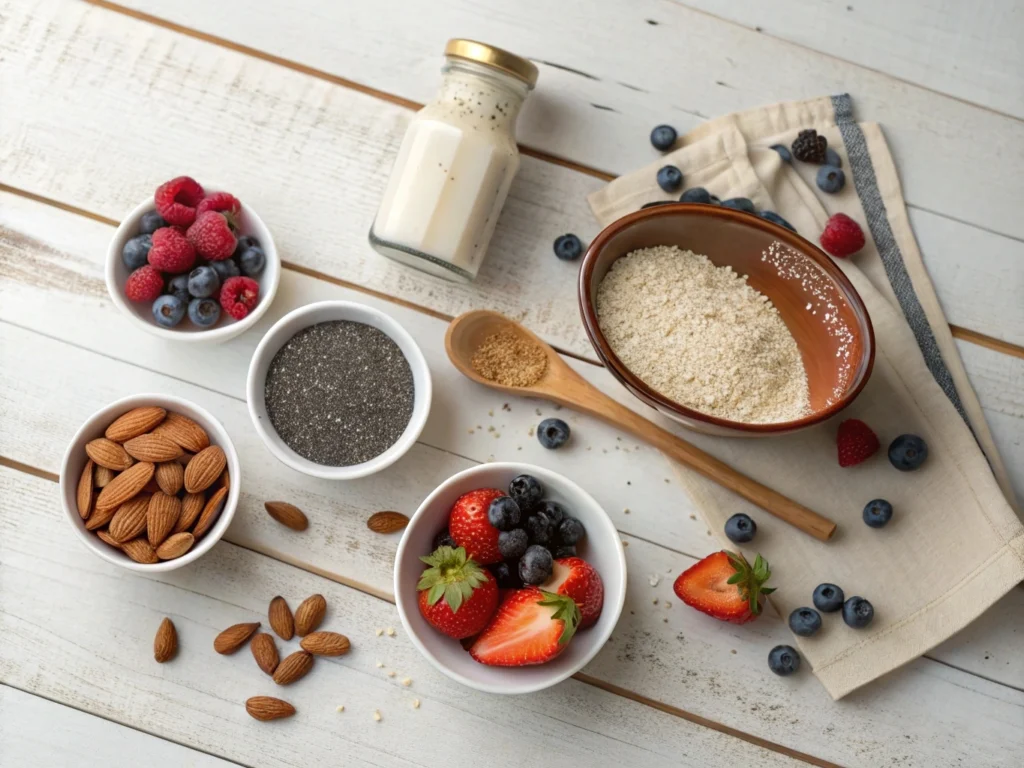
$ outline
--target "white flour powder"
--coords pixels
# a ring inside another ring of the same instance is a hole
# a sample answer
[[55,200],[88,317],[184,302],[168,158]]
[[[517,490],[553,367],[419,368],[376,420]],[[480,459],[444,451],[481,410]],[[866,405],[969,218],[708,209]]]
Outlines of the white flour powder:
[[706,257],[671,245],[637,250],[616,261],[597,289],[597,311],[602,332],[621,361],[644,382],[667,397],[700,412],[725,419],[749,423],[770,423],[794,420],[810,413],[807,379],[797,344],[772,303],[728,267],[717,267]]

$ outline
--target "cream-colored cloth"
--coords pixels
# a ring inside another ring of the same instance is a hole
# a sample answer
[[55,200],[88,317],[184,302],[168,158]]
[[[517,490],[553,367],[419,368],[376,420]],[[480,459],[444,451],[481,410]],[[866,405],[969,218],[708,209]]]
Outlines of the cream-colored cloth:
[[[1009,482],[976,397],[967,378],[911,230],[894,165],[878,125],[854,123],[847,95],[772,106],[708,122],[683,138],[679,148],[650,165],[610,183],[588,199],[602,226],[652,200],[671,199],[655,183],[657,168],[672,163],[684,173],[684,188],[703,186],[722,199],[745,195],[760,209],[775,210],[815,243],[830,214],[842,210],[860,223],[869,241],[863,252],[838,262],[863,298],[872,319],[877,343],[874,371],[866,388],[852,406],[824,425],[787,436],[760,440],[711,437],[686,432],[686,437],[743,472],[835,520],[840,529],[828,544],[816,541],[693,472],[680,467],[679,475],[711,528],[721,536],[726,518],[740,511],[750,514],[758,524],[757,540],[742,548],[748,559],[760,551],[770,562],[777,592],[770,598],[782,616],[811,603],[812,590],[823,581],[837,583],[847,596],[862,595],[874,605],[875,619],[867,630],[850,629],[837,614],[824,614],[823,628],[812,638],[796,638],[802,655],[835,699],[918,657],[968,624],[1024,577],[1024,528],[1014,511]],[[818,166],[783,162],[771,144],[790,146],[799,130],[814,127],[841,156],[847,177],[846,187],[837,195],[820,194],[813,180]],[[839,421],[858,417],[873,427],[883,443],[878,454],[859,466],[843,469],[837,465],[835,435]],[[929,459],[919,472],[901,473],[888,465],[886,445],[900,433],[923,435],[929,446]],[[893,520],[883,529],[868,528],[860,518],[866,501],[887,498],[895,508]]]

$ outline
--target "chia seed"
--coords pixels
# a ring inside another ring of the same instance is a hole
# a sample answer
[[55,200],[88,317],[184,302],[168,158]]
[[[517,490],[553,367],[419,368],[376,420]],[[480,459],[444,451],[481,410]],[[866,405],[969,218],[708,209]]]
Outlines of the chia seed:
[[395,342],[383,332],[366,324],[349,321],[332,321],[317,324],[298,332],[277,353],[270,364],[265,383],[265,401],[270,422],[285,444],[304,458],[324,466],[349,466],[367,461],[383,453],[400,438],[411,418],[415,393],[411,368]]

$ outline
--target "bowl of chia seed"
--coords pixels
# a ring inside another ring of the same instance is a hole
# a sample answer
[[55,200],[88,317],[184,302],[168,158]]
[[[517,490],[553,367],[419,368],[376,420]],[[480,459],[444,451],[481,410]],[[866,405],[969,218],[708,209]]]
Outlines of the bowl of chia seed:
[[283,463],[305,474],[328,479],[352,479],[372,474],[394,463],[416,442],[427,420],[432,396],[431,374],[420,348],[400,324],[384,312],[365,305],[344,301],[325,301],[296,309],[279,320],[264,336],[253,355],[247,378],[247,405],[255,428],[271,452]]

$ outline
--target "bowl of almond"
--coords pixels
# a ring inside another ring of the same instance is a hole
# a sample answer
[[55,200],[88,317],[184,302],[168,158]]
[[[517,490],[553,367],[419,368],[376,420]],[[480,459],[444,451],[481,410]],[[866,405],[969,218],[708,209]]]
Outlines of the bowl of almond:
[[68,519],[86,546],[108,562],[137,571],[169,571],[198,559],[219,540],[230,523],[238,503],[240,474],[238,457],[226,429],[210,413],[185,399],[159,394],[143,394],[123,398],[97,411],[83,424],[70,443],[63,460],[60,475],[62,506]]

